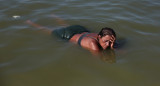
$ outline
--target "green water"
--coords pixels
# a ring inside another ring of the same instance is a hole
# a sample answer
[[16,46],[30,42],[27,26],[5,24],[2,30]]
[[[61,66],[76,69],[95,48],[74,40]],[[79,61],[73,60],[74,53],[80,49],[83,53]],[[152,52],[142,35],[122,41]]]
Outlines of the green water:
[[[160,70],[159,66],[160,56],[159,52],[160,50],[160,39],[159,41],[160,33],[160,15],[159,17],[160,11],[160,0],[127,0],[129,1],[121,0],[53,0],[9,0],[0,0],[0,69],[0,86],[160,86]],[[53,13],[65,20],[68,24],[72,25],[76,24],[81,25],[86,27],[93,32],[97,32],[103,27],[109,27],[113,28],[116,32],[119,39],[125,40],[125,44],[119,49],[114,51],[116,57],[108,57],[107,55],[102,58],[96,57],[92,55],[89,51],[83,49],[77,45],[72,44],[53,37],[44,33],[36,28],[26,24],[25,21],[29,19],[37,23],[50,28],[51,29],[60,28],[61,26],[54,20]],[[16,19],[15,16],[19,16]],[[106,61],[102,60],[106,58]]]

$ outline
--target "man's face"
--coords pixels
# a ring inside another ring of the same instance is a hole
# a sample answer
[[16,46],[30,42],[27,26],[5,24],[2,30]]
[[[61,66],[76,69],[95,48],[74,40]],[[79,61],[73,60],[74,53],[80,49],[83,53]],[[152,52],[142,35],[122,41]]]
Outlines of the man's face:
[[109,47],[111,43],[110,40],[112,40],[112,36],[108,35],[101,37],[99,35],[99,43],[104,50],[108,48]]

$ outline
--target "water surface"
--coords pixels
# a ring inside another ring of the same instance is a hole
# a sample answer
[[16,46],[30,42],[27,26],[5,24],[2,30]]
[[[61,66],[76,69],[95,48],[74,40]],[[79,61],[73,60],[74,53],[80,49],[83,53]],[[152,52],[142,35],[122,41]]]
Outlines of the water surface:
[[[9,0],[0,0],[0,69],[0,85],[3,86],[70,86],[160,86],[160,73],[159,75],[160,70],[159,66],[160,54],[159,55],[160,47],[160,39],[159,41],[160,33],[160,18],[159,14],[160,2],[159,0],[127,0],[129,1],[121,0],[53,0]],[[67,24],[74,25],[76,24],[86,26],[90,31],[97,32],[102,28],[107,26],[112,28],[117,32],[118,39],[122,39],[126,42],[124,46],[119,49],[114,51],[116,57],[108,57],[107,55],[102,58],[94,57],[89,51],[85,50],[78,46],[55,38],[49,35],[43,33],[43,31],[36,29],[36,28],[26,24],[25,21],[29,19],[37,23],[47,27],[53,30],[61,27],[56,21],[52,14],[55,14],[65,20]]]

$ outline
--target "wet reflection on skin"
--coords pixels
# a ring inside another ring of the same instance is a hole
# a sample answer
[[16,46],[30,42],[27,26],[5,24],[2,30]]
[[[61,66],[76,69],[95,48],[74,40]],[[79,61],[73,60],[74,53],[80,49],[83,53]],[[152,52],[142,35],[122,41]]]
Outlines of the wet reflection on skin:
[[108,49],[101,52],[102,53],[100,57],[101,60],[108,63],[113,64],[111,63],[116,63],[116,58],[115,51],[110,49]]

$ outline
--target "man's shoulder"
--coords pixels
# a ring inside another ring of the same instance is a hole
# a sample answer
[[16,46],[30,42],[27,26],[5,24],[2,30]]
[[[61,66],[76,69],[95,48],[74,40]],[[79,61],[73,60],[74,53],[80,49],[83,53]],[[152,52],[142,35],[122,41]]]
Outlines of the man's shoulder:
[[92,39],[90,42],[90,47],[92,50],[99,51],[100,49],[98,45],[98,44],[97,40]]

